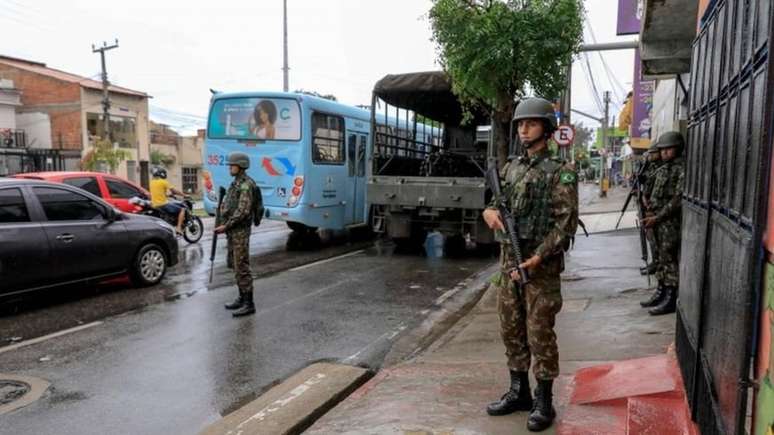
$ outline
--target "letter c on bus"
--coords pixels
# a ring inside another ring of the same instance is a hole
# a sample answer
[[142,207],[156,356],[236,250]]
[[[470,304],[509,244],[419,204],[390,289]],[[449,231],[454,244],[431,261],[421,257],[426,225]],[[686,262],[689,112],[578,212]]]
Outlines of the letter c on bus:
[[280,111],[280,117],[283,121],[284,120],[290,119],[289,110],[290,109],[285,108]]

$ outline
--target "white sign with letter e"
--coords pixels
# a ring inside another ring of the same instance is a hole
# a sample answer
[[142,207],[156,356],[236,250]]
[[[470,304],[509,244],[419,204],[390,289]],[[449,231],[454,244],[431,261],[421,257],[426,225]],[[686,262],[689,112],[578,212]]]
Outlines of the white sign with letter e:
[[568,125],[563,125],[558,127],[553,136],[554,141],[560,146],[563,147],[570,146],[573,142],[575,134],[575,131],[573,127]]

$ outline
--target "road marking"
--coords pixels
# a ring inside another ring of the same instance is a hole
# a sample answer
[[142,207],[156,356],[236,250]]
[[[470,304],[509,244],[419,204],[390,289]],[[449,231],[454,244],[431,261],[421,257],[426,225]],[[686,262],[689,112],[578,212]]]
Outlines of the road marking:
[[449,290],[436,299],[435,304],[435,305],[440,306],[448,299],[458,292],[459,292],[461,288],[460,286],[457,286]]
[[391,341],[399,334],[407,328],[407,324],[401,323],[398,327],[381,335],[373,341],[362,348],[354,354],[342,360],[342,363],[348,364],[355,360],[358,357],[365,351],[377,343],[383,340]]
[[321,382],[328,376],[322,373],[317,373],[316,375],[309,378],[302,384],[292,390],[283,398],[276,400],[270,405],[264,408],[243,421],[233,430],[228,431],[226,435],[234,434],[239,435],[243,434],[244,428],[247,424],[254,420],[262,421],[271,414],[281,409],[311,389],[311,387]]
[[360,254],[366,251],[363,249],[357,251],[326,259],[300,266],[287,270],[292,272],[309,268],[318,265],[323,264],[341,259],[352,256]]
[[82,325],[47,335],[24,341],[15,344],[0,348],[0,353],[3,353],[19,349],[20,348],[39,343],[47,340],[76,332],[96,326],[97,326],[103,323],[102,321],[97,321],[91,323]]

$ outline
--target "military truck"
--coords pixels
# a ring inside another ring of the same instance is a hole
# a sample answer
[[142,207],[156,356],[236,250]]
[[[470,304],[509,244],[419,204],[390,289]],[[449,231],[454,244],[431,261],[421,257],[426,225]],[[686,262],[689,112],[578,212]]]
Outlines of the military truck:
[[494,242],[493,233],[486,225],[480,215],[490,199],[483,175],[488,157],[492,155],[491,140],[481,140],[481,127],[490,123],[488,116],[479,111],[464,109],[452,91],[449,77],[444,72],[423,72],[384,76],[374,87],[371,108],[371,127],[366,199],[370,206],[372,228],[375,232],[385,234],[399,245],[421,245],[429,231],[438,231],[445,235],[447,252],[459,252],[472,243],[488,245]]

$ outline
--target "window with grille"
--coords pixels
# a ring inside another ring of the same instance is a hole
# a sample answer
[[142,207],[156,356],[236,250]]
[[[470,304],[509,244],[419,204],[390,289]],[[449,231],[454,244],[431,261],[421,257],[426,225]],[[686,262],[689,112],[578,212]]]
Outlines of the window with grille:
[[344,122],[343,118],[336,116],[319,113],[314,113],[312,119],[313,149],[313,162],[317,164],[332,164],[339,165],[344,164],[345,159],[344,146]]
[[182,188],[185,193],[194,193],[198,192],[198,168],[193,168],[183,167],[182,170]]

